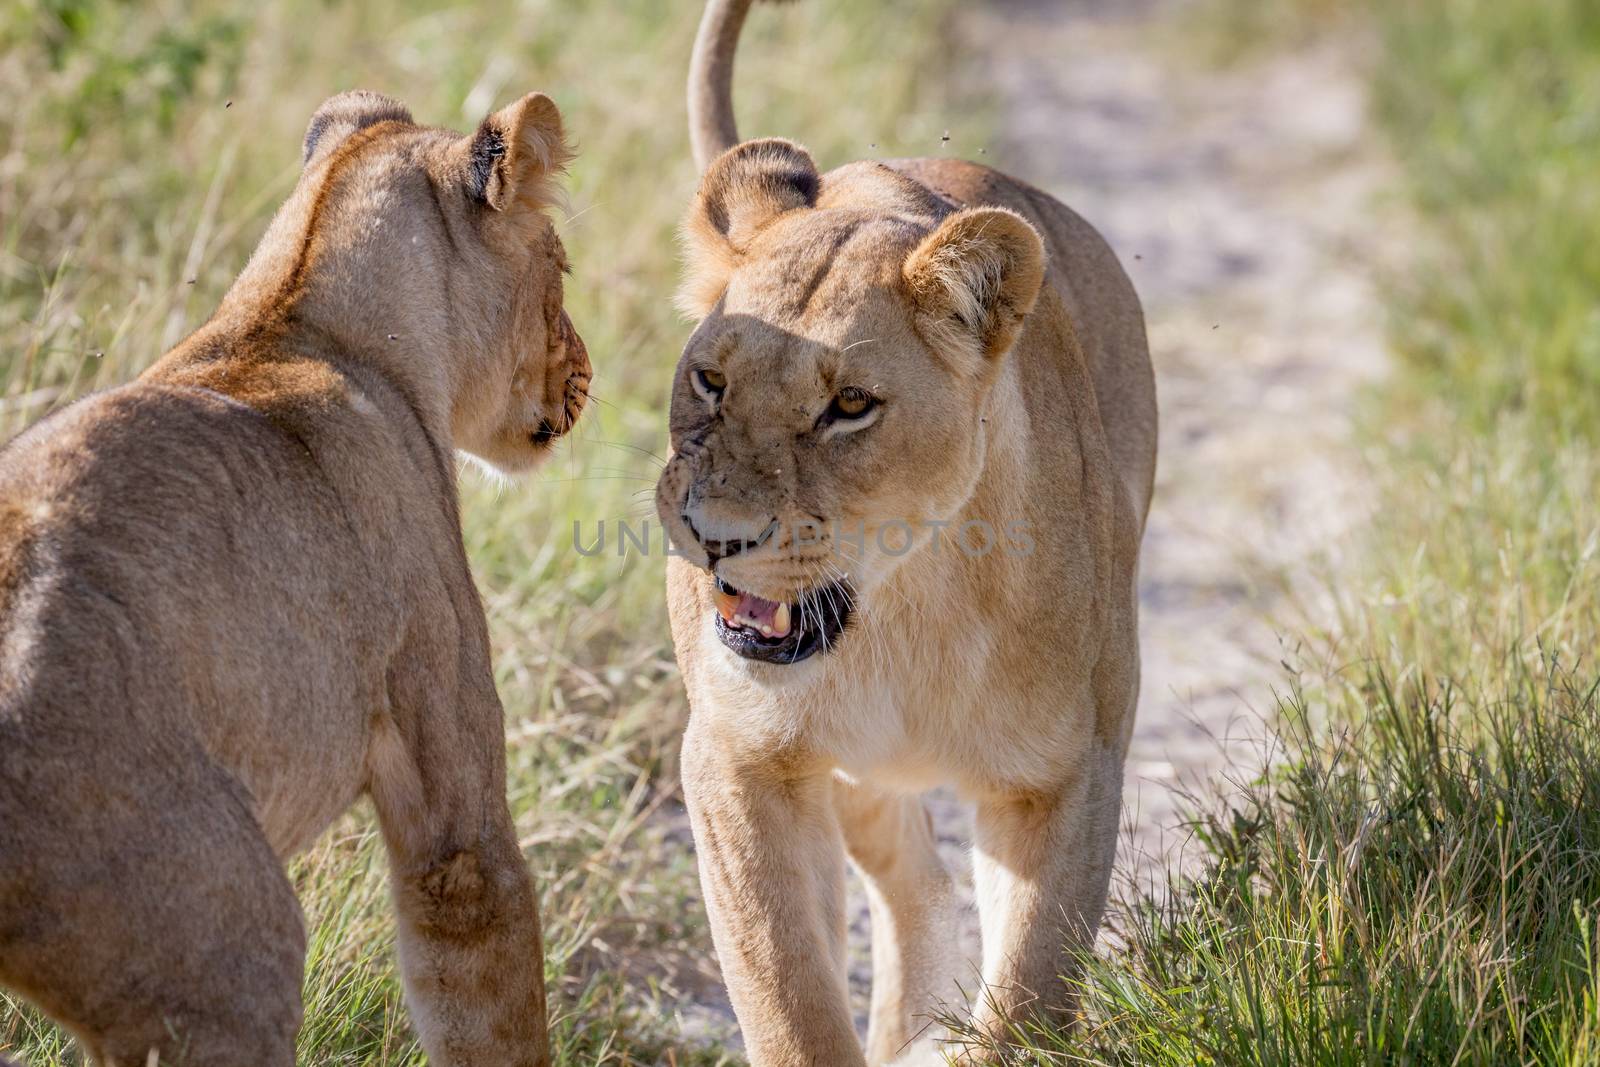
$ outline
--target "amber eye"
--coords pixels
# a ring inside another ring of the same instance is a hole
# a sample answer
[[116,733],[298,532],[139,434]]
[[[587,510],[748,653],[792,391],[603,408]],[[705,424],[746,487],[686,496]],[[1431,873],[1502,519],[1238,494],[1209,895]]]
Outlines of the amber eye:
[[696,393],[714,407],[717,406],[727,385],[727,378],[721,371],[711,368],[696,368],[690,375],[691,384]]
[[855,387],[849,387],[840,391],[833,399],[828,414],[834,419],[858,419],[864,417],[878,404],[878,400],[865,390]]

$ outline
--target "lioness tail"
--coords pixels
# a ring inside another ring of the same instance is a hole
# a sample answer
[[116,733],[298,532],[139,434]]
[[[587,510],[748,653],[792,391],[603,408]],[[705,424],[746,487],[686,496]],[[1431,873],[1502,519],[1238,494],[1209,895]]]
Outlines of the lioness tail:
[[698,169],[703,172],[713,159],[740,141],[733,109],[732,86],[735,52],[740,33],[753,0],[708,0],[699,28],[693,50],[688,81],[688,112],[693,155]]

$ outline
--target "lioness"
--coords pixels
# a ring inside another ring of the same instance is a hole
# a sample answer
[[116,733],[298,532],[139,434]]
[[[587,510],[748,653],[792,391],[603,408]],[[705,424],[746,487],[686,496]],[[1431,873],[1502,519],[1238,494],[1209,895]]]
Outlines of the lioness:
[[581,413],[590,372],[585,349],[562,307],[565,254],[545,212],[567,154],[557,107],[537,93],[487,117],[470,137],[418,125],[397,101],[361,91],[331,98],[309,122],[300,181],[213,318],[131,384],[86,398],[25,432],[0,453],[0,980],[64,1023],[102,1064],[293,1065],[306,934],[283,864],[365,792],[373,799],[390,856],[406,993],[422,1043],[436,1065],[548,1064],[540,934],[535,898],[504,796],[503,712],[494,687],[485,619],[462,546],[452,454],[458,447],[508,471],[532,466]]
[[[689,91],[694,156],[705,172],[685,226],[689,272],[682,300],[700,320],[679,363],[671,405],[671,458],[658,484],[657,511],[681,554],[667,570],[672,629],[692,708],[683,754],[683,778],[715,944],[753,1064],[837,1066],[891,1061],[914,1039],[951,979],[952,888],[918,792],[949,781],[977,805],[975,864],[983,940],[983,983],[975,1024],[997,1038],[1027,1013],[1070,1018],[1073,954],[1092,944],[1108,887],[1139,672],[1135,577],[1156,459],[1156,403],[1140,303],[1112,252],[1088,224],[1044,193],[982,166],[943,159],[852,163],[821,176],[805,149],[781,139],[737,143],[730,91],[734,45],[751,0],[711,0],[696,44]],[[852,1027],[845,980],[842,851],[865,876],[872,918],[874,978],[865,1058]]]

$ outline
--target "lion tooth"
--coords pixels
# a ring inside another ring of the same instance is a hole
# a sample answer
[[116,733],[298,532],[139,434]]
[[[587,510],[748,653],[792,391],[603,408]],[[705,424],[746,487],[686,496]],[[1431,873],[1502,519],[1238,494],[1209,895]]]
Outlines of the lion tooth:
[[727,593],[716,587],[713,593],[715,607],[725,622],[734,624],[739,599],[737,595]]
[[788,603],[780,603],[774,614],[774,621],[772,627],[772,634],[780,638],[785,637],[789,634],[791,628],[790,607]]

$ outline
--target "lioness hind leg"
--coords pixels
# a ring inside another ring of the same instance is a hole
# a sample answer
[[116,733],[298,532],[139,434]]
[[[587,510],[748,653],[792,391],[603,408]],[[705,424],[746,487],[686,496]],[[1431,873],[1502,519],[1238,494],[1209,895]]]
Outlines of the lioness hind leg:
[[889,794],[866,784],[835,780],[833,794],[849,857],[865,881],[871,921],[873,973],[866,1056],[870,1065],[888,1064],[933,1027],[931,1014],[955,993],[957,907],[952,878],[938,854],[930,816],[920,797]]
[[293,1067],[300,1016],[305,935],[299,906],[281,865],[230,779],[208,769],[181,775],[153,772],[98,779],[92,766],[86,774],[55,775],[22,807],[17,792],[0,789],[0,824],[20,829],[17,854],[5,856],[0,879],[0,983],[15,989],[71,1030],[94,1060],[107,1067],[145,1067],[153,1055],[163,1065],[203,1064],[207,1067]]

